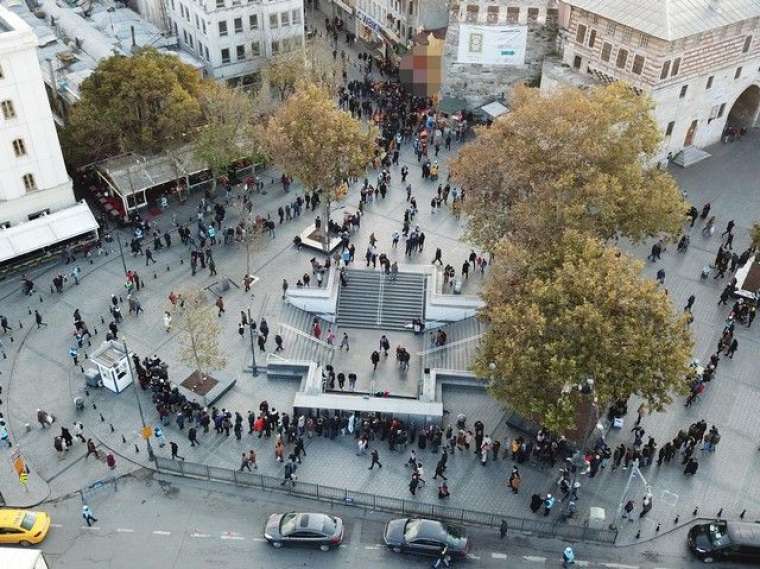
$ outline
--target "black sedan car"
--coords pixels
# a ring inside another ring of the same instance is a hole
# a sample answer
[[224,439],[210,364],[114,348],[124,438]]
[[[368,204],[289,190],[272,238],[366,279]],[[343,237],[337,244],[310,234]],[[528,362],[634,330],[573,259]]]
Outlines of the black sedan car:
[[760,523],[740,522],[730,522],[717,520],[711,523],[695,525],[689,531],[687,540],[689,548],[698,558],[708,563],[716,561],[735,561],[760,564]]
[[264,530],[264,537],[273,547],[278,548],[287,545],[315,546],[325,551],[342,543],[344,533],[343,522],[340,518],[320,513],[302,513],[291,512],[279,514],[272,514],[267,521]]
[[444,547],[448,547],[448,552],[452,558],[465,558],[469,550],[469,541],[464,535],[461,529],[447,526],[436,520],[412,518],[390,520],[385,526],[384,539],[386,546],[393,551],[432,556],[439,556]]

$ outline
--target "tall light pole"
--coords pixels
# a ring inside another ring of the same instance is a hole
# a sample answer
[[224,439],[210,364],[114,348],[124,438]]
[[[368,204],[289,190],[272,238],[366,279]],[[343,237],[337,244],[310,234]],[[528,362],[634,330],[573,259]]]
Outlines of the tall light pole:
[[120,236],[121,235],[117,234],[117,241],[119,248],[120,256],[124,272],[125,278],[128,272],[126,264],[125,259],[123,248]]
[[252,363],[251,364],[251,372],[254,377],[258,377],[258,372],[255,351],[254,334],[257,329],[256,324],[252,317],[250,308],[247,308],[247,314],[249,326],[249,331]]
[[[142,434],[147,435],[146,429],[147,425],[137,389],[136,377],[133,373],[133,367],[131,358],[127,346],[126,341],[122,338],[122,343],[128,365],[129,373],[132,378],[133,388],[138,408],[142,429]],[[150,436],[145,436],[149,460],[155,462],[155,457],[150,440]]]

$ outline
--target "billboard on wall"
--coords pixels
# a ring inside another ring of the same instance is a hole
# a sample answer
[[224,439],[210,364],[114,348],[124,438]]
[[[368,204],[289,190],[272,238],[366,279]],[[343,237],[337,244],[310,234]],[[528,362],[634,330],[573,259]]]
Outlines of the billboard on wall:
[[493,65],[524,65],[527,41],[527,26],[510,25],[504,26],[461,24],[459,36],[458,55],[458,63]]

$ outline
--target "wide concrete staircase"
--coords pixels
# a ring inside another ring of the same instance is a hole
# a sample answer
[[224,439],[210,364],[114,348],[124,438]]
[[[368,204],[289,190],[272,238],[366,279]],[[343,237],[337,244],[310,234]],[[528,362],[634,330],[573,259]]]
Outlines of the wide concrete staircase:
[[[465,371],[469,370],[477,351],[481,336],[485,331],[485,326],[477,317],[472,317],[426,332],[426,338],[425,349],[422,353],[423,369],[429,369],[434,368]],[[439,329],[447,333],[447,342],[444,346],[436,347],[430,341],[431,334],[435,335]]]
[[390,330],[409,330],[406,325],[415,319],[424,320],[426,278],[424,274],[414,273],[398,273],[396,279],[392,280],[381,271],[361,270],[347,270],[348,285],[339,289],[337,312],[337,323],[342,327]]
[[[284,303],[281,308],[279,323],[279,332],[283,339],[284,350],[275,355],[288,360],[303,360],[312,361],[322,364],[331,362],[334,356],[335,346],[329,346],[324,340],[327,336],[328,327],[336,328],[333,324],[308,312]],[[314,338],[311,332],[313,322],[316,317],[322,330],[321,341]]]

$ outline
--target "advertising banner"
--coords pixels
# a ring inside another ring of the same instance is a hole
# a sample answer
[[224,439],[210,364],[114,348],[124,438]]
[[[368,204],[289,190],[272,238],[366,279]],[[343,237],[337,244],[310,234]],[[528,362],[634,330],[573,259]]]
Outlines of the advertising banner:
[[460,28],[458,52],[458,63],[492,65],[524,65],[527,41],[527,26],[510,25],[502,26],[494,26],[467,24],[461,24]]

